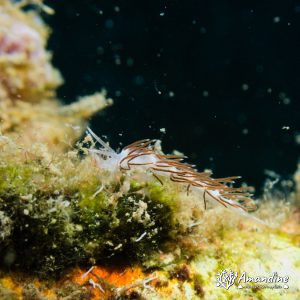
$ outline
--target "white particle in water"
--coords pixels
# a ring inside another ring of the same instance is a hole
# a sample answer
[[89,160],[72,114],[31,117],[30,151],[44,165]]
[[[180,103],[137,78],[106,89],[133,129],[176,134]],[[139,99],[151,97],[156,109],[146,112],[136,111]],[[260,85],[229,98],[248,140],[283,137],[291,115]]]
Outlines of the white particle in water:
[[169,91],[169,97],[171,98],[175,96],[175,93],[173,91]]
[[249,85],[245,83],[243,84],[242,85],[242,89],[243,91],[247,91],[249,89]]
[[119,56],[116,56],[115,59],[115,64],[117,65],[121,65],[121,60]]
[[209,92],[206,90],[204,90],[202,94],[203,94],[203,97],[208,97],[209,96]]

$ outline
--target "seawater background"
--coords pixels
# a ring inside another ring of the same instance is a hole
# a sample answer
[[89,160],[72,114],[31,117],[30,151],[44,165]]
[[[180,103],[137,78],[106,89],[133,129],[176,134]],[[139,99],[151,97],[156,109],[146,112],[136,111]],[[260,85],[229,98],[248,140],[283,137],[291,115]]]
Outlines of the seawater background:
[[[56,15],[45,18],[54,31],[49,45],[54,53],[54,63],[62,72],[67,84],[59,89],[59,96],[67,102],[73,101],[77,96],[92,93],[104,87],[115,101],[114,106],[92,120],[92,127],[97,134],[104,134],[115,148],[143,138],[160,138],[163,142],[163,148],[166,152],[176,149],[189,156],[189,161],[197,164],[199,169],[211,168],[216,176],[242,175],[247,183],[255,186],[259,192],[266,177],[264,170],[273,170],[288,179],[295,171],[299,155],[299,146],[296,142],[296,136],[300,129],[300,1],[223,1],[196,0],[174,1],[147,1],[75,0],[53,1],[45,3],[56,9]],[[160,131],[161,127],[166,129],[166,134]]]

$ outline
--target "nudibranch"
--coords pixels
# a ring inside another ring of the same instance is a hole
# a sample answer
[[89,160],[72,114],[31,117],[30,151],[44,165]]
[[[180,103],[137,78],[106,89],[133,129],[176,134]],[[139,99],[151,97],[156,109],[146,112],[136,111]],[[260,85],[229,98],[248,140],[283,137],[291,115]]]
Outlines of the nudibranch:
[[235,188],[228,185],[236,179],[241,177],[236,176],[221,178],[211,178],[211,172],[198,172],[193,165],[182,162],[185,157],[177,155],[165,155],[159,152],[155,147],[156,140],[144,139],[133,143],[125,147],[118,153],[115,151],[88,127],[87,133],[95,139],[99,143],[101,147],[97,149],[92,147],[89,151],[95,159],[99,168],[112,172],[128,172],[138,170],[151,174],[163,185],[161,178],[167,177],[174,182],[185,186],[188,193],[195,192],[199,195],[204,204],[204,209],[207,209],[207,201],[212,201],[244,215],[248,215],[247,212],[254,210],[256,206],[251,198],[251,194],[247,193],[244,188]]

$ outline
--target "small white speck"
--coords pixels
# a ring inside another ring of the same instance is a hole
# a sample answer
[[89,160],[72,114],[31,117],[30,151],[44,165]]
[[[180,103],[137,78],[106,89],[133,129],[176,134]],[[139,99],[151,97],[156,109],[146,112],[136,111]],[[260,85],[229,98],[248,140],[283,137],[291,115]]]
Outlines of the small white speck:
[[115,58],[115,64],[117,65],[121,65],[121,60],[119,56],[118,56],[116,57]]
[[28,209],[24,209],[23,211],[24,215],[29,215],[29,210]]
[[289,130],[290,128],[290,126],[283,126],[282,129],[285,130]]
[[209,96],[209,92],[206,90],[204,90],[202,94],[204,98],[205,97],[208,97]]
[[78,224],[75,226],[76,231],[80,232],[84,230],[83,229],[82,225]]
[[115,6],[114,8],[115,12],[120,12],[120,7],[119,6]]
[[147,233],[148,232],[144,232],[139,238],[135,240],[135,242],[139,242],[141,239],[142,241],[142,239]]
[[164,128],[160,128],[160,132],[165,133],[166,133],[166,129]]
[[286,94],[287,93],[281,92],[279,94],[279,98],[281,99],[283,104],[287,105],[290,104],[291,100]]
[[242,90],[245,91],[247,91],[249,89],[249,85],[245,83],[242,85]]
[[269,94],[272,93],[272,88],[268,88],[267,91]]
[[169,97],[172,98],[176,95],[175,94],[173,91],[169,91]]
[[114,250],[118,250],[118,249],[122,248],[122,244],[121,243],[115,247]]
[[162,12],[161,11],[160,16],[164,16],[165,14],[166,13]]
[[242,131],[243,134],[246,135],[248,134],[249,130],[246,128],[245,127]]
[[98,283],[96,283],[92,280],[94,279],[89,279],[88,281],[92,286],[94,289],[97,288],[102,292],[104,292],[104,291],[100,284]]
[[156,91],[160,96],[162,93],[159,89],[157,85],[156,81],[154,81],[154,87]]
[[86,277],[94,268],[94,266],[92,266],[88,271],[84,273],[81,277],[82,278]]
[[275,23],[279,23],[280,21],[280,17],[279,16],[275,16],[273,19],[274,24]]

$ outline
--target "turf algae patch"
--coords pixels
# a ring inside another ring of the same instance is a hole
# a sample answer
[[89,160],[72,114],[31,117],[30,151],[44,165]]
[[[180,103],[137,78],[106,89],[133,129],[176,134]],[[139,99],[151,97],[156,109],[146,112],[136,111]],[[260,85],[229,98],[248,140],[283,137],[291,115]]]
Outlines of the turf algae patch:
[[[106,262],[122,257],[123,262],[144,261],[152,251],[157,250],[162,243],[169,238],[171,228],[172,208],[168,205],[167,196],[162,190],[152,198],[153,192],[144,187],[138,190],[132,189],[126,192],[121,192],[122,181],[118,184],[113,183],[101,192],[96,192],[100,185],[98,174],[89,174],[91,168],[84,166],[82,161],[75,159],[72,164],[72,168],[78,168],[78,172],[54,162],[52,168],[45,168],[41,158],[29,160],[18,168],[11,157],[12,161],[6,160],[6,163],[1,165],[0,186],[0,213],[1,237],[0,241],[1,263],[3,267],[24,270],[38,274],[43,277],[60,275],[67,268],[76,264]],[[78,176],[70,180],[72,174]],[[91,164],[86,159],[85,164]]]

